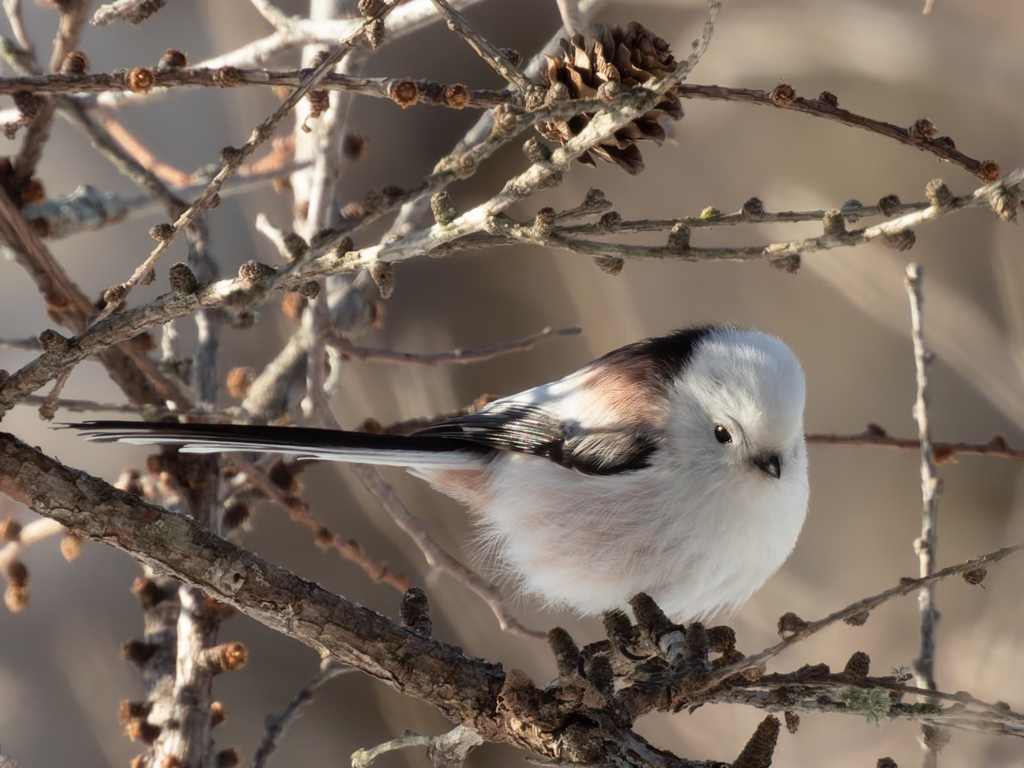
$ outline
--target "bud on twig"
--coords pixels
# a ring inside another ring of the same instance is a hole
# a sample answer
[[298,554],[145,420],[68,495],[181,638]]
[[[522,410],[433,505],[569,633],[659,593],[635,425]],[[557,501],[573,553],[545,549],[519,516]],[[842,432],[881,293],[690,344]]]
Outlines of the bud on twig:
[[437,224],[442,227],[449,226],[457,217],[457,213],[448,193],[443,191],[432,195],[430,201],[431,205],[431,209]]

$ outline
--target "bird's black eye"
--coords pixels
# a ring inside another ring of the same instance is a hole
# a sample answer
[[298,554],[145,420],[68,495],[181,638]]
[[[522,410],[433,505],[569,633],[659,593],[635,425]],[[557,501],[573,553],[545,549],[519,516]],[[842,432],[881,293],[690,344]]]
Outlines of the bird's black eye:
[[714,429],[714,435],[717,441],[721,444],[728,444],[732,442],[732,437],[730,432],[723,425],[716,425]]

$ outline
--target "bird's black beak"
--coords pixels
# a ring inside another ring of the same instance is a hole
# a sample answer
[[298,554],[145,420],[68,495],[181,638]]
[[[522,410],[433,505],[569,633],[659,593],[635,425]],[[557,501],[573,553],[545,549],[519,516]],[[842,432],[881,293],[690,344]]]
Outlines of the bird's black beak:
[[754,465],[772,478],[777,479],[781,478],[781,462],[777,453],[772,452],[763,454],[753,459]]

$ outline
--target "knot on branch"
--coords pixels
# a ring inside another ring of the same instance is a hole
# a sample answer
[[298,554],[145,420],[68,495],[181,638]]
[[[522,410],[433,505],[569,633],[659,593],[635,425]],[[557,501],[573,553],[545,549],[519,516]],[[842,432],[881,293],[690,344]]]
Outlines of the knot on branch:
[[777,625],[778,634],[782,637],[799,633],[805,631],[808,627],[808,623],[792,612],[788,612],[779,618]]
[[448,192],[442,191],[431,196],[430,200],[431,208],[435,221],[438,226],[445,227],[449,226],[458,216],[457,212],[452,202]]
[[776,103],[782,105],[788,105],[796,101],[797,96],[794,86],[783,83],[776,86],[772,91],[770,95],[771,100]]
[[491,139],[498,142],[506,140],[515,135],[517,126],[517,118],[515,113],[509,105],[505,104],[500,104],[493,109],[492,114],[493,124],[491,134]]
[[221,88],[226,88],[238,86],[244,82],[244,78],[240,70],[232,66],[223,66],[213,71],[213,82]]
[[261,263],[254,260],[249,260],[241,265],[239,269],[238,276],[245,284],[251,286],[256,284],[263,280],[271,277],[276,274],[276,269],[272,266]]
[[852,654],[845,666],[843,674],[852,680],[863,680],[868,677],[870,669],[870,658],[868,654],[859,651]]
[[238,642],[232,642],[205,649],[199,655],[199,664],[208,672],[215,675],[228,671],[236,671],[242,669],[247,662],[248,652],[245,646]]
[[150,227],[149,234],[152,239],[162,242],[172,240],[176,234],[176,229],[174,225],[169,223],[161,223]]
[[667,245],[671,249],[675,251],[685,251],[690,249],[691,228],[681,223],[675,223],[672,227],[669,233]]
[[129,72],[126,81],[127,89],[135,93],[144,94],[149,93],[154,88],[156,81],[156,76],[152,69],[144,67],[136,67]]
[[177,590],[173,587],[163,587],[154,579],[147,577],[140,577],[135,579],[130,591],[136,596],[142,609],[148,611],[170,599],[174,598]]
[[745,219],[758,220],[762,219],[765,211],[763,202],[760,198],[752,197],[745,201],[742,207],[741,212]]
[[989,199],[991,207],[993,211],[1001,221],[1009,223],[1015,223],[1017,218],[1017,211],[1020,206],[1020,196],[1017,189],[1000,186],[994,190]]
[[171,265],[168,273],[169,283],[172,290],[176,293],[187,295],[194,294],[198,288],[199,284],[197,278],[187,264],[183,262],[178,262]]
[[87,72],[90,65],[89,60],[86,54],[79,50],[75,50],[68,53],[61,64],[60,71],[65,74],[83,74]]
[[459,83],[446,86],[444,92],[443,97],[445,105],[454,109],[460,110],[469,105],[471,98],[470,90],[464,85]]
[[937,208],[947,208],[955,199],[948,187],[941,179],[932,179],[926,186],[925,193],[931,204]]
[[376,50],[384,43],[385,37],[385,29],[384,22],[379,19],[375,19],[366,27],[365,36],[372,49]]
[[419,88],[416,82],[408,77],[389,83],[388,90],[388,96],[397,104],[404,109],[417,103],[419,99]]
[[877,208],[882,215],[888,217],[892,216],[899,212],[902,204],[899,197],[893,193],[880,198],[877,204]]
[[432,627],[428,598],[422,589],[412,586],[403,596],[400,607],[400,618],[402,625],[424,637],[431,637]]
[[183,52],[177,49],[170,48],[166,50],[158,63],[157,68],[161,70],[171,70],[182,69],[187,66],[187,55]]
[[47,353],[52,354],[59,354],[66,351],[71,346],[71,341],[53,329],[47,329],[40,333],[38,340],[42,349]]
[[770,768],[781,725],[777,717],[769,714],[759,725],[733,764],[731,768]]
[[837,210],[827,210],[822,219],[823,233],[826,238],[840,238],[846,234],[845,220],[841,211]]
[[603,272],[608,275],[615,276],[621,273],[624,267],[625,260],[618,257],[594,256],[594,264]]
[[379,290],[382,299],[388,299],[393,293],[395,286],[395,279],[393,267],[390,262],[375,260],[370,267],[370,275]]
[[909,251],[916,244],[916,235],[912,229],[905,229],[894,233],[884,235],[881,239],[883,245],[891,249],[901,252]]

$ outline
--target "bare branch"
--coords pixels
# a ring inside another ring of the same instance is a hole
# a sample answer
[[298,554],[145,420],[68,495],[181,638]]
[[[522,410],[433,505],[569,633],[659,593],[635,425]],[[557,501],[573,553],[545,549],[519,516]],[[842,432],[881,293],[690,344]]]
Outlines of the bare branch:
[[[486,733],[496,735],[493,719],[496,699],[504,677],[499,666],[467,658],[450,646],[396,626],[377,613],[356,605],[255,556],[217,536],[189,516],[173,513],[121,492],[82,472],[67,468],[7,434],[0,434],[0,492],[67,526],[85,538],[95,538],[123,550],[184,583],[197,586],[270,627],[377,678],[384,683],[435,704],[455,721],[470,725],[477,722]],[[417,662],[427,657],[437,660],[436,666]]]
[[675,90],[680,97],[733,101],[795,111],[869,131],[932,154],[942,160],[958,165],[982,180],[988,182],[994,181],[988,161],[978,161],[956,150],[953,142],[946,136],[933,137],[926,132],[921,132],[864,116],[838,107],[832,94],[823,94],[817,99],[806,99],[793,95],[786,98],[779,98],[778,94],[780,86],[771,92],[748,89],[683,84]]
[[515,89],[524,95],[532,85],[521,71],[495,46],[470,25],[462,15],[457,11],[445,0],[433,0],[435,6],[447,21],[448,28],[468,43],[478,54],[485,61]]
[[[883,428],[870,424],[865,432],[857,434],[831,434],[815,433],[806,435],[806,442],[810,444],[881,447],[902,450],[921,450],[921,440],[891,437]],[[958,455],[975,455],[1019,460],[1024,458],[1024,449],[1010,447],[1001,435],[996,435],[988,443],[980,444],[953,442],[931,442],[932,458],[937,465],[951,460]]]
[[[921,536],[913,543],[920,560],[920,577],[928,577],[933,573],[937,543],[937,520],[939,499],[942,491],[942,483],[937,477],[928,416],[929,395],[928,388],[928,369],[933,356],[926,346],[923,331],[923,268],[915,263],[906,267],[905,283],[910,302],[912,336],[917,385],[916,399],[913,411],[918,427],[921,448],[920,477],[923,503]],[[938,619],[935,603],[935,588],[933,584],[922,589],[918,594],[921,619],[920,653],[914,664],[919,687],[931,691],[937,689],[934,673],[935,651],[935,625]],[[926,768],[934,768],[938,762],[938,750],[926,730],[924,742]]]
[[448,363],[467,364],[486,360],[512,353],[526,351],[533,348],[537,343],[554,337],[578,335],[581,331],[580,325],[557,329],[547,327],[538,332],[514,341],[497,344],[474,350],[456,349],[448,352],[422,353],[400,352],[388,349],[370,348],[353,345],[342,336],[330,339],[329,343],[340,351],[343,357],[363,361],[388,362],[427,366],[431,366]]
[[320,669],[306,684],[302,686],[281,714],[267,717],[266,732],[253,757],[253,768],[265,768],[270,757],[277,747],[290,725],[299,715],[304,708],[311,704],[317,691],[333,678],[355,671],[352,667],[347,667],[332,659],[327,659],[321,665]]
[[[59,73],[0,78],[0,94],[10,95],[27,90],[39,94],[125,93],[134,94],[128,73]],[[511,92],[489,89],[465,89],[467,99],[454,106],[446,97],[447,84],[429,80],[411,80],[416,84],[419,95],[418,104],[460,109],[469,108],[483,109],[512,101]],[[180,69],[153,69],[152,89],[146,93],[154,95],[189,88],[225,88],[225,73],[223,68],[192,67]],[[318,90],[337,91],[391,100],[394,85],[410,78],[390,77],[360,77],[330,72],[317,86]],[[234,68],[230,68],[231,87],[251,86],[294,87],[301,85],[305,72],[301,70]]]

